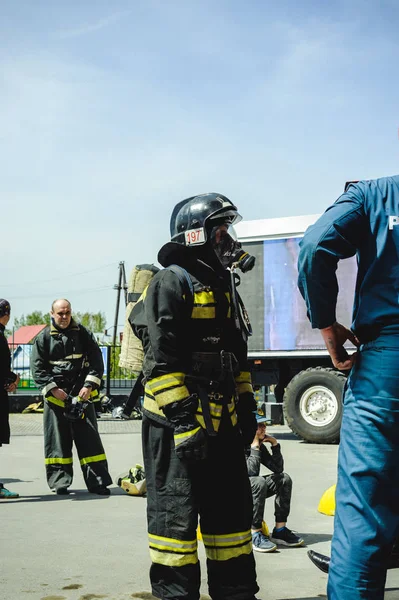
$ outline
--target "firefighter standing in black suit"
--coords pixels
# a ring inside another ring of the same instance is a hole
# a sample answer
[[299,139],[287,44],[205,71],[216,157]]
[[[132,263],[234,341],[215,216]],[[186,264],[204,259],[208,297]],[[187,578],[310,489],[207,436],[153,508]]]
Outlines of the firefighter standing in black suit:
[[[73,478],[73,468],[72,445],[75,442],[83,475],[89,492],[105,496],[110,494],[108,487],[112,482],[108,469],[106,456],[97,427],[97,422],[93,401],[99,396],[98,392],[103,374],[103,364],[102,355],[98,345],[92,334],[73,319],[70,302],[64,298],[53,302],[51,313],[51,326],[43,330],[36,339],[32,350],[31,365],[33,379],[44,396],[44,433],[46,474],[49,487],[61,495],[67,495]],[[79,409],[82,402],[87,405],[83,414]],[[71,396],[78,400],[77,404],[71,405]]]
[[157,273],[133,310],[130,319],[135,333],[142,340],[145,354],[143,368],[145,388],[142,435],[147,488],[147,508],[149,543],[152,562],[150,573],[153,595],[161,599],[199,600],[200,570],[197,553],[197,533],[198,515],[206,552],[209,592],[214,600],[252,600],[258,590],[251,538],[252,501],[243,445],[251,443],[256,429],[255,404],[247,360],[247,326],[230,268],[235,262],[244,271],[252,267],[254,262],[232,235],[231,225],[240,219],[236,207],[223,195],[210,193],[189,198],[176,205],[171,218],[171,241],[161,248],[157,259],[165,268]]

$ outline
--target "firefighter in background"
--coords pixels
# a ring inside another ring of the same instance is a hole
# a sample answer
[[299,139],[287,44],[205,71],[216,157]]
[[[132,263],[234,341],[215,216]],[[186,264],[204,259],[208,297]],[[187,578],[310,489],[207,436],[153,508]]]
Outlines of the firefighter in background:
[[[70,302],[64,298],[53,302],[51,313],[51,326],[43,330],[36,339],[32,348],[31,367],[33,379],[44,396],[44,437],[46,474],[49,487],[61,495],[68,495],[73,476],[72,444],[74,440],[76,446],[85,482],[89,492],[105,496],[110,494],[108,487],[112,482],[108,471],[107,460],[97,427],[95,410],[91,400],[97,397],[103,374],[103,361],[101,352],[93,335],[84,327],[73,320]],[[79,410],[80,405],[71,403],[73,396],[87,405],[84,412]]]
[[[145,387],[142,430],[144,462],[147,482],[147,512],[150,553],[152,562],[150,574],[153,595],[161,599],[199,600],[200,570],[197,553],[197,535],[198,515],[207,558],[209,595],[216,600],[253,600],[258,590],[251,536],[252,501],[243,445],[250,444],[256,431],[255,404],[247,360],[247,328],[241,314],[231,266],[237,262],[245,272],[255,262],[234,238],[232,224],[241,218],[232,202],[222,195],[210,193],[189,198],[176,205],[171,218],[171,241],[161,248],[157,259],[165,268],[156,274],[132,312],[131,323],[144,348],[143,368]],[[176,274],[176,264],[182,271]]]
[[[306,233],[302,241],[299,259],[299,286],[306,303],[312,326],[320,330],[335,368],[351,371],[346,384],[338,463],[338,478],[336,492],[336,507],[331,562],[329,566],[328,596],[329,600],[383,600],[387,568],[393,544],[399,528],[399,309],[398,297],[399,283],[399,175],[370,181],[351,183],[343,194]],[[358,270],[354,302],[352,331],[336,321],[336,306],[338,290],[336,271],[338,260],[357,254]],[[359,347],[358,352],[349,356],[343,345],[348,340]]]

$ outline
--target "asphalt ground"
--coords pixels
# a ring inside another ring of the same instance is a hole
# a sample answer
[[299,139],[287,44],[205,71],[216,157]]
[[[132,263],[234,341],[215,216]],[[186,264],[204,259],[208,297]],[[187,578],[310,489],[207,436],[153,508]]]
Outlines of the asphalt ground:
[[[45,478],[43,460],[42,414],[14,414],[10,416],[12,431],[11,445],[0,448],[0,479],[10,489],[20,494],[19,500],[0,500],[1,544],[0,575],[0,600],[94,600],[98,598],[109,600],[126,600],[132,598],[151,599],[148,571],[150,566],[146,533],[146,498],[130,497],[114,484],[111,497],[97,497],[86,491],[77,461],[72,494],[58,497],[48,489]],[[307,557],[307,548],[329,553],[333,519],[317,512],[318,503],[324,491],[336,481],[337,446],[306,444],[296,439],[287,427],[273,425],[269,430],[281,443],[287,471],[294,481],[292,508],[288,525],[303,536],[307,547],[282,549],[272,554],[255,553],[260,590],[257,597],[263,600],[319,600],[326,597],[327,576],[314,567]],[[108,458],[110,472],[114,480],[137,462],[142,462],[140,430],[141,422],[102,419],[98,423]],[[388,575],[385,599],[392,600],[399,598],[399,570],[391,570]],[[202,594],[207,598],[204,548],[199,542],[199,554],[202,566]],[[268,499],[266,507],[266,520],[269,526],[273,526],[273,499]],[[234,497],[225,509],[234,512]]]

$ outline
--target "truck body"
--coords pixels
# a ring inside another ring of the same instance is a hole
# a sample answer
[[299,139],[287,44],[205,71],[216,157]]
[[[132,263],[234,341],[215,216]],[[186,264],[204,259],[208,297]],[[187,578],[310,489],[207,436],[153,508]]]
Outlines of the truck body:
[[[294,432],[307,441],[317,443],[333,443],[338,441],[342,414],[342,394],[346,375],[334,369],[319,331],[312,328],[307,317],[306,307],[297,286],[298,273],[297,266],[300,240],[308,227],[316,221],[319,215],[308,215],[297,217],[243,221],[235,226],[238,237],[245,250],[256,258],[256,265],[250,272],[240,275],[241,282],[238,289],[248,313],[253,332],[249,340],[249,359],[254,387],[263,391],[273,389],[273,394],[265,394],[265,409],[274,422],[282,422],[282,416]],[[357,269],[356,258],[339,261],[337,273],[339,285],[339,294],[337,308],[337,320],[349,327],[352,321],[352,310]]]

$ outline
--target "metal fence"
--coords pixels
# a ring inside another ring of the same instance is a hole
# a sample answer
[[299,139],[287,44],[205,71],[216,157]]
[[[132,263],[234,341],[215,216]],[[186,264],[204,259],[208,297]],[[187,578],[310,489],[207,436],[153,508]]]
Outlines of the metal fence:
[[[116,394],[129,394],[133,386],[135,378],[137,374],[130,371],[119,366],[120,345],[105,345],[100,347],[103,356],[104,366],[104,374],[103,378],[104,384],[104,390],[107,395]],[[18,392],[23,393],[28,393],[37,391],[37,387],[33,380],[30,365],[32,344],[21,344],[10,347],[11,355],[11,370],[20,375],[20,379],[18,387]]]

